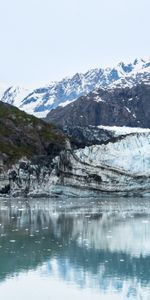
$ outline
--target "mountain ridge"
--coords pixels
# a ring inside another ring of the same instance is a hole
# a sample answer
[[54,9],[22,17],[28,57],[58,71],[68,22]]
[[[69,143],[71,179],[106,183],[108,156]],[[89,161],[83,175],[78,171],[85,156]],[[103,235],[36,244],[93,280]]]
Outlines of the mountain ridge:
[[60,81],[50,82],[50,84],[34,89],[26,89],[22,87],[12,86],[4,87],[4,85],[0,83],[0,100],[6,103],[11,104],[29,113],[41,118],[46,116],[51,110],[56,108],[59,106],[65,106],[70,103],[75,101],[80,97],[86,95],[96,89],[101,87],[106,88],[114,88],[117,86],[126,86],[131,87],[135,85],[140,82],[146,82],[150,80],[150,58],[145,59],[135,59],[133,63],[126,64],[123,62],[121,62],[114,67],[110,68],[97,68],[89,70],[84,73],[77,73],[71,77],[66,77]]

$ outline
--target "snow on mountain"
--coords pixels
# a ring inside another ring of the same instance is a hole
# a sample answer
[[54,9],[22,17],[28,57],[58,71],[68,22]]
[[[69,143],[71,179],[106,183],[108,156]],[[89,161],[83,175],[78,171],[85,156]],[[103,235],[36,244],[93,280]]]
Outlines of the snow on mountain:
[[17,107],[20,107],[21,105],[22,99],[28,95],[29,94],[29,90],[22,87],[16,86],[10,86],[12,87],[7,87],[7,89],[3,90],[3,93],[1,95],[1,101],[5,102],[9,104],[11,104]]
[[145,60],[143,59],[136,59],[133,63],[127,64],[121,62],[116,66],[112,68],[98,69],[93,69],[83,74],[79,73],[75,74],[74,76],[69,78],[65,78],[61,81],[57,82],[52,82],[48,85],[32,90],[25,89],[20,87],[8,87],[0,83],[0,100],[12,104],[27,112],[35,115],[38,117],[45,117],[49,111],[59,106],[64,106],[75,100],[81,96],[85,95],[94,90],[100,87],[109,87],[113,88],[119,85],[124,86],[131,86],[142,81],[149,82],[150,78],[150,58]]

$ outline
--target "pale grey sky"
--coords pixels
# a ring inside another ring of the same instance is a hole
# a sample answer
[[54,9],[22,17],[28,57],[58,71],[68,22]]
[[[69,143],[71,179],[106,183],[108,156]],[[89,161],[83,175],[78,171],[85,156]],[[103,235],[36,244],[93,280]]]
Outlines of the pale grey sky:
[[137,57],[146,57],[150,56],[150,37],[149,33],[150,27],[150,0],[0,0],[0,82],[15,83],[27,85],[47,83],[52,80],[59,80],[65,76],[72,75],[77,72],[83,72],[91,68],[113,65],[122,60],[129,61]]

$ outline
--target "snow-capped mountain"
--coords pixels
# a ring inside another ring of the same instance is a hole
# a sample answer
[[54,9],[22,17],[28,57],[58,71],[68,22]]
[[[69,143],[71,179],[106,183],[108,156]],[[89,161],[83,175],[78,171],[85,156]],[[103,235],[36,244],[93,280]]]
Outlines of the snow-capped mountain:
[[70,103],[74,101],[81,96],[85,95],[94,90],[100,87],[107,87],[111,86],[111,88],[118,86],[132,86],[142,81],[146,82],[150,80],[150,59],[137,59],[132,63],[126,64],[122,62],[116,66],[112,68],[106,68],[104,69],[100,68],[90,70],[84,74],[80,73],[75,74],[74,76],[69,78],[65,78],[61,81],[57,82],[51,82],[50,84],[31,90],[26,89],[19,87],[10,86],[5,86],[0,84],[0,99],[5,102],[12,104],[25,111],[38,117],[44,117],[53,109],[59,106],[65,106]]
[[29,90],[23,87],[15,86],[8,86],[4,88],[4,85],[0,86],[0,95],[1,99],[0,100],[4,102],[15,106],[19,108],[22,104],[22,99],[24,99],[29,94]]

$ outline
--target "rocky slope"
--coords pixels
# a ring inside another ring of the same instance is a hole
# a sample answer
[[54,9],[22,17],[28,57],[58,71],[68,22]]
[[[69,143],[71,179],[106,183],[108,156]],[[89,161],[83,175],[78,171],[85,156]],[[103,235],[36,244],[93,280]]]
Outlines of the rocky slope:
[[59,107],[48,114],[46,120],[51,122],[59,126],[68,133],[72,135],[72,131],[77,127],[86,127],[90,125],[95,126],[103,125],[112,126],[122,126],[137,127],[150,128],[150,121],[149,117],[150,113],[150,83],[141,83],[131,88],[127,87],[121,87],[105,89],[99,89],[91,93],[86,96],[81,97],[73,103],[70,104],[65,107]]
[[59,106],[65,106],[69,103],[74,101],[82,95],[86,95],[90,92],[100,87],[107,87],[126,86],[130,87],[142,81],[150,80],[150,59],[142,59],[138,60],[136,59],[133,63],[127,64],[121,62],[116,67],[103,69],[102,68],[90,70],[83,74],[78,73],[73,76],[69,78],[65,78],[59,82],[52,82],[49,84],[42,87],[37,87],[36,89],[30,90],[20,87],[12,86],[0,85],[0,100],[16,106],[25,111],[38,117],[45,117],[49,111]]
[[[24,178],[28,172],[31,174],[35,171],[38,179],[41,168],[43,168],[42,170],[48,166],[49,172],[51,171],[51,164],[52,160],[65,146],[66,141],[64,135],[52,125],[48,124],[41,120],[40,120],[33,116],[29,115],[10,105],[0,102],[0,191],[4,188],[3,192],[9,190],[9,180],[12,179],[12,181],[17,180],[18,187],[21,187],[21,182],[19,182],[19,168],[24,171]],[[30,159],[30,165],[26,162]],[[33,169],[31,165],[37,166]]]
[[50,152],[52,147],[58,147],[62,148],[65,140],[64,135],[53,126],[53,125],[45,123],[44,121],[40,120],[33,116],[29,115],[10,105],[0,102],[0,152],[1,158],[4,157],[4,160],[9,163],[9,161],[12,162],[24,156],[29,158],[35,155],[48,155]]

